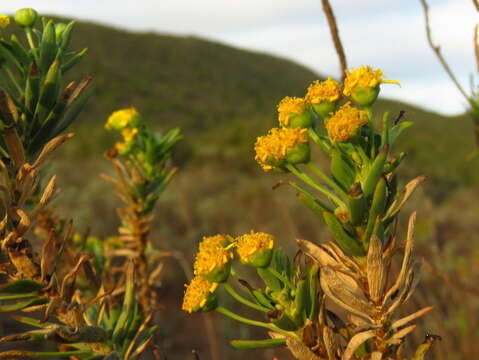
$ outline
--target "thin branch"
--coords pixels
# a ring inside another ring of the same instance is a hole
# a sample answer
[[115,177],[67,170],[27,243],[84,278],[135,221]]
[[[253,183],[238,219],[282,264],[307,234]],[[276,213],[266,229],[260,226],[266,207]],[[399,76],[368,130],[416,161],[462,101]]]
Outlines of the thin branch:
[[479,11],[479,0],[472,0],[475,7],[476,7],[477,11]]
[[474,48],[476,60],[476,65],[478,73],[479,71],[479,24],[476,24],[474,31]]
[[347,62],[346,57],[342,43],[340,38],[337,24],[336,19],[331,6],[328,0],[322,0],[323,10],[326,16],[332,37],[336,52],[339,58],[340,65],[341,71],[341,76],[342,80],[344,80],[347,68]]
[[441,52],[440,46],[435,45],[433,41],[432,36],[429,17],[429,8],[426,0],[420,0],[424,10],[424,14],[426,31],[427,39],[430,46],[433,51],[436,55],[444,69],[459,91],[463,95],[467,102],[469,102],[469,97],[455,76],[450,67],[443,56]]

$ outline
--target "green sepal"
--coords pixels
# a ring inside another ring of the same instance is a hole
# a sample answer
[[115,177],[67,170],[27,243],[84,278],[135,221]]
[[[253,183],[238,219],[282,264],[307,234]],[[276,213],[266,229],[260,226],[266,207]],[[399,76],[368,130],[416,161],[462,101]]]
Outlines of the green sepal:
[[280,316],[278,318],[271,321],[273,324],[282,329],[288,331],[296,331],[300,326],[288,315],[284,312],[282,312]]
[[222,267],[214,270],[212,272],[205,274],[198,274],[211,282],[218,283],[222,283],[226,281],[227,281],[231,271],[231,261],[230,261]]
[[378,85],[375,87],[364,87],[358,86],[354,88],[351,94],[351,98],[354,103],[363,107],[368,107],[372,105],[376,100],[379,94],[380,90],[380,86]]
[[268,267],[271,262],[273,251],[272,249],[262,249],[251,256],[249,261],[245,261],[241,260],[242,263],[246,265],[252,266],[256,268],[264,268]]
[[361,246],[357,243],[355,239],[348,234],[347,234],[342,225],[335,215],[331,213],[327,212],[323,212],[323,217],[326,223],[330,229],[332,231],[336,241],[338,244],[347,254],[359,257],[365,256],[365,253]]
[[234,348],[242,350],[259,349],[282,347],[286,345],[286,339],[268,339],[264,340],[233,340],[229,342]]
[[309,143],[303,143],[295,146],[294,148],[287,151],[285,159],[287,163],[294,164],[299,164],[308,163],[310,160],[311,155],[310,152],[310,147]]
[[372,195],[376,187],[376,185],[379,179],[383,174],[386,161],[389,149],[389,147],[385,145],[381,150],[376,158],[372,164],[371,168],[369,170],[366,178],[363,184],[362,189],[364,194],[368,199]]
[[362,242],[366,251],[368,249],[369,241],[377,222],[377,218],[383,216],[384,214],[387,198],[387,185],[385,179],[381,178],[378,182],[376,187],[370,209],[368,216],[368,221],[365,233]]
[[302,114],[291,114],[290,117],[289,123],[287,127],[290,128],[308,128],[313,126],[314,125],[314,121],[313,116],[310,110],[306,109]]
[[24,279],[12,281],[0,287],[0,294],[6,294],[4,293],[15,294],[23,294],[35,292],[40,291],[44,286],[40,283],[32,280]]
[[282,284],[279,279],[266,269],[264,268],[257,268],[257,272],[267,287],[273,291],[279,291],[283,288]]
[[328,118],[332,115],[331,114],[335,112],[337,108],[337,102],[323,101],[318,104],[312,104],[312,107],[315,113],[323,120]]

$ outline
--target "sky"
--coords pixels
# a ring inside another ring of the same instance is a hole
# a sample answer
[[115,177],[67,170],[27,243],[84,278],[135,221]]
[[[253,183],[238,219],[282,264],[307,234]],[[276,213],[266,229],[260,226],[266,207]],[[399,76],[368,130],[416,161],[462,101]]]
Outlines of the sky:
[[[192,35],[222,42],[236,47],[259,51],[287,58],[312,69],[319,74],[338,78],[340,74],[338,62],[320,0],[90,0],[1,0],[0,13],[12,13],[21,7],[33,7],[41,13],[68,16],[83,20],[87,20],[135,31],[147,31],[183,35]],[[382,96],[408,102],[445,114],[456,114],[465,111],[465,102],[440,65],[426,41],[423,12],[419,0],[329,0],[335,12],[350,68],[367,64],[382,69],[387,78],[400,81],[401,86],[387,85],[382,86]],[[435,42],[441,49],[463,86],[469,92],[472,75],[479,86],[479,79],[473,48],[473,33],[475,24],[479,22],[479,15],[471,0],[429,0],[431,23]]]

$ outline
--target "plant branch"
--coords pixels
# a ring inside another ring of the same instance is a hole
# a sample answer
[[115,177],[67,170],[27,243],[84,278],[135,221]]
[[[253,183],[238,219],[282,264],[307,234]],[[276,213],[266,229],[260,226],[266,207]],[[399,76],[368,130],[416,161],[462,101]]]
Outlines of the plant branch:
[[330,4],[328,0],[322,0],[323,10],[326,16],[330,30],[336,52],[338,56],[340,64],[342,82],[344,80],[347,68],[347,62],[346,57],[342,43],[339,35],[339,31],[334,13]]

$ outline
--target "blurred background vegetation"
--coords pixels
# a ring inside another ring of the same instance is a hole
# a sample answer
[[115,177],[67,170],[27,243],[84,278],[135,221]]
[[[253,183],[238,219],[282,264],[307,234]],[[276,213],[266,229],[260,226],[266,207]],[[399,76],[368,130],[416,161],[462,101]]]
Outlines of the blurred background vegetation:
[[[90,227],[93,234],[104,236],[115,234],[118,223],[114,209],[119,205],[108,184],[98,176],[112,171],[110,164],[101,154],[117,140],[103,128],[106,118],[114,109],[137,106],[149,126],[161,131],[180,126],[186,138],[178,147],[175,162],[180,170],[158,206],[153,237],[159,248],[181,251],[190,264],[201,236],[222,233],[237,235],[252,229],[272,233],[280,239],[282,246],[294,254],[295,248],[292,240],[299,237],[314,241],[327,240],[328,234],[312,215],[295,200],[293,192],[285,188],[271,189],[275,182],[287,176],[266,176],[253,160],[253,145],[257,136],[276,124],[276,105],[283,96],[303,96],[308,83],[324,76],[285,59],[239,49],[193,37],[130,33],[90,23],[80,23],[76,26],[72,48],[88,47],[88,53],[75,77],[92,74],[96,90],[87,108],[73,130],[77,135],[64,149],[52,171],[57,174],[62,191],[56,205],[58,213],[75,219],[78,231]],[[402,110],[406,111],[405,118],[415,123],[395,149],[407,152],[408,160],[402,170],[403,182],[418,175],[425,175],[429,178],[409,203],[409,210],[418,209],[418,253],[428,256],[430,264],[425,264],[422,283],[410,306],[433,305],[435,309],[415,332],[419,343],[427,332],[440,335],[444,341],[436,345],[431,359],[479,359],[477,320],[479,316],[479,290],[475,289],[479,273],[479,160],[467,160],[475,148],[472,124],[466,116],[448,117],[392,100],[380,100],[377,116],[388,110],[394,118]],[[212,358],[201,315],[188,316],[180,311],[185,276],[181,267],[175,261],[167,260],[163,278],[163,308],[157,344],[169,359],[188,359],[193,348],[198,350],[202,360]],[[242,327],[212,314],[222,359],[239,359],[246,354],[228,347],[226,340],[259,336],[247,327]],[[259,351],[247,355],[260,359],[288,359],[287,354]]]

